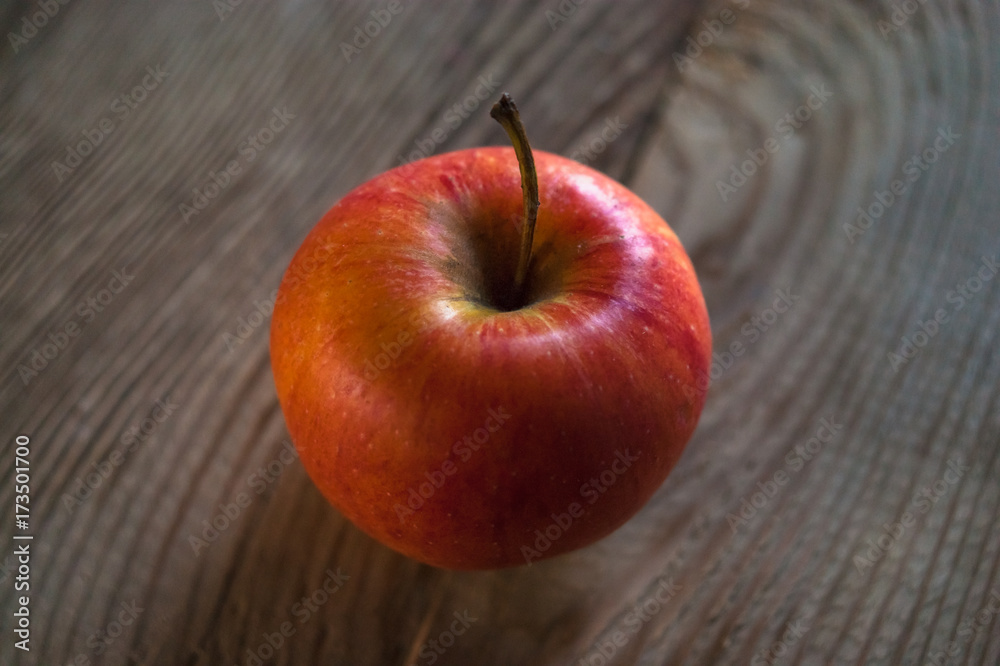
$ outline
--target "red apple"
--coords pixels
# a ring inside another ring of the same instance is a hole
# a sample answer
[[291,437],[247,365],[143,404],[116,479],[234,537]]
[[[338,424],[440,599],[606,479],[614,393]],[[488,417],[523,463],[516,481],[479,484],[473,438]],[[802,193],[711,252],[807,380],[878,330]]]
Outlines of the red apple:
[[[495,147],[452,152],[393,169],[353,189],[321,219],[298,250],[280,286],[271,328],[271,357],[278,398],[305,469],[327,499],[360,528],[379,541],[422,562],[453,569],[488,569],[522,564],[585,546],[617,529],[647,502],[678,460],[700,417],[711,353],[711,335],[704,301],[690,260],[670,227],[637,196],[601,173],[553,154],[534,152],[539,207],[532,243],[531,150],[515,138],[515,149]],[[519,165],[524,169],[525,194],[522,199]]]

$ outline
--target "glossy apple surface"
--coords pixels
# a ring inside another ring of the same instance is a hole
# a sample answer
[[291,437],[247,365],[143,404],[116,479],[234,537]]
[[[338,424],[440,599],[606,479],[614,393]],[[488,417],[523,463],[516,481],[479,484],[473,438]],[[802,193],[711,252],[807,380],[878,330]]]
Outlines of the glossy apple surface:
[[461,150],[398,167],[359,186],[335,205],[309,233],[282,280],[271,326],[271,358],[278,396],[289,430],[307,472],[327,499],[362,530],[386,545],[425,563],[453,569],[488,569],[522,564],[582,547],[612,532],[642,508],[676,463],[700,416],[712,350],[706,306],[690,261],[674,233],[652,209],[624,187],[596,171],[553,154],[534,151],[541,200],[525,297],[516,302],[508,291],[517,261],[522,200],[518,163],[511,147]]

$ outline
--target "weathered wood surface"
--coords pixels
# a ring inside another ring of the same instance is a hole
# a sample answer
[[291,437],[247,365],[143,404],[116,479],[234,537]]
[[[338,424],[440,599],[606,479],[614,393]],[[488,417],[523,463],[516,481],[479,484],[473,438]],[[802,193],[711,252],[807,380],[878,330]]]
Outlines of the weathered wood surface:
[[[340,48],[382,3],[242,3],[220,18],[211,2],[70,2],[17,49],[5,38],[0,63],[0,402],[2,664],[246,664],[253,649],[275,664],[430,664],[423,647],[450,629],[455,612],[475,619],[436,664],[603,664],[675,664],[1000,664],[1000,457],[999,282],[991,267],[999,254],[1000,10],[995,2],[908,0],[899,4],[901,29],[882,35],[878,21],[892,21],[893,4],[837,1],[657,2],[585,3],[552,29],[546,15],[559,3],[409,3],[348,63]],[[586,550],[523,568],[491,573],[451,573],[419,565],[372,542],[327,505],[296,462],[281,461],[285,429],[270,375],[266,327],[237,330],[273,292],[298,242],[335,199],[429,141],[434,152],[507,141],[483,106],[453,129],[446,113],[475,92],[482,76],[515,94],[536,148],[572,155],[616,121],[626,125],[602,152],[575,155],[636,189],[676,228],[694,260],[706,294],[719,358],[737,342],[742,353],[716,376],[700,426],[678,468],[644,511],[614,535]],[[14,649],[14,442],[19,433],[31,440],[31,653]],[[243,492],[251,502],[196,556],[189,541]],[[80,328],[26,385],[18,370],[71,323]],[[240,169],[196,216],[180,212],[231,161]],[[72,170],[55,172],[53,162],[97,130],[103,141]],[[287,108],[286,125],[251,160],[245,141]],[[34,2],[12,2],[0,13],[7,36],[40,10]],[[295,605],[324,586],[328,570],[349,576],[335,593],[308,611]],[[147,66],[163,70],[134,108],[115,98],[143,83]],[[79,504],[65,498],[101,467],[108,477]],[[708,45],[679,71],[674,58],[699,37]],[[260,647],[286,623],[294,632],[273,652]],[[719,192],[741,165],[753,173],[733,192]],[[853,234],[859,205],[880,216]],[[920,326],[939,313],[948,318],[927,338]],[[905,337],[921,345],[893,368]],[[117,635],[101,655],[94,646],[108,632]],[[256,471],[271,464],[276,479],[265,483]],[[934,164],[911,162],[926,149]]]

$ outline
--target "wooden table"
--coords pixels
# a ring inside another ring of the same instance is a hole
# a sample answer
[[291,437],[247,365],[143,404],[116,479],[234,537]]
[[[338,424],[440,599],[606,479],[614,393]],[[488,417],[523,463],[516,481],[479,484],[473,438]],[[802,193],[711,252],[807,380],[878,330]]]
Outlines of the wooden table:
[[[74,2],[10,2],[0,11],[7,40],[0,55],[0,407],[2,664],[939,664],[1000,664],[1000,355],[998,351],[1000,214],[1000,8],[995,2],[902,0],[890,2],[738,0],[723,2],[370,3]],[[645,509],[613,535],[582,552],[491,574],[446,572],[411,561],[373,542],[328,506],[290,453],[269,369],[269,303],[294,250],[323,212],[352,187],[410,157],[508,140],[486,111],[503,89],[515,95],[536,148],[572,156],[624,182],[654,206],[678,232],[696,265],[711,314],[717,362],[703,419],[679,466]],[[29,545],[30,653],[16,649],[18,548]],[[16,444],[27,437],[30,496],[28,530],[15,524]]]

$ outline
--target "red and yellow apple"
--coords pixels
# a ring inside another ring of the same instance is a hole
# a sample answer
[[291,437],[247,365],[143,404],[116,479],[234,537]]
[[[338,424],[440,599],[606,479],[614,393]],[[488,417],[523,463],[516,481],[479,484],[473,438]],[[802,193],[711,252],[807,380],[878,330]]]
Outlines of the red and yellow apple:
[[691,262],[674,233],[655,211],[624,187],[596,171],[554,154],[533,153],[540,207],[527,261],[521,252],[529,208],[519,172],[527,166],[511,148],[491,147],[452,152],[395,168],[357,187],[330,209],[303,241],[282,281],[271,325],[272,366],[280,404],[303,465],[324,496],[358,527],[382,543],[422,562],[453,569],[488,569],[522,564],[585,546],[616,530],[646,503],[677,462],[699,419],[711,354],[711,337],[705,305]]

